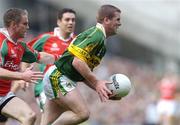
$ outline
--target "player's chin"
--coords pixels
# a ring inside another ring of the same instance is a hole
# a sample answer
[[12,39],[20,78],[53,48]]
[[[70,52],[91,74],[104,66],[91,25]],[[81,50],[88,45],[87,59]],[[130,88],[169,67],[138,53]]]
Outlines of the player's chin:
[[25,34],[21,34],[20,33],[19,38],[25,38]]
[[27,33],[25,32],[20,34],[21,38],[24,38],[25,37]]
[[74,28],[73,30],[73,27],[68,27],[67,30],[69,32],[73,32]]

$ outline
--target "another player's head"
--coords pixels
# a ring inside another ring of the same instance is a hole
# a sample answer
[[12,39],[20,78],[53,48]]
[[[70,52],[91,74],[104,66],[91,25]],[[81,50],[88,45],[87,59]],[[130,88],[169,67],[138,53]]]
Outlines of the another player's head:
[[24,37],[26,32],[29,28],[28,21],[28,12],[25,10],[24,10],[17,8],[12,8],[8,9],[5,13],[3,17],[4,25],[7,29],[12,30],[10,31],[14,33],[11,33],[15,36],[14,37],[18,38],[22,38]]
[[61,31],[67,34],[69,34],[73,32],[74,32],[76,20],[76,12],[74,10],[67,8],[65,8],[59,11],[58,12],[57,21],[57,25],[60,27]]
[[118,28],[121,24],[120,21],[120,16],[121,10],[118,8],[112,5],[102,5],[99,10],[97,16],[97,22],[102,24],[104,26],[107,36],[110,36],[116,34]]

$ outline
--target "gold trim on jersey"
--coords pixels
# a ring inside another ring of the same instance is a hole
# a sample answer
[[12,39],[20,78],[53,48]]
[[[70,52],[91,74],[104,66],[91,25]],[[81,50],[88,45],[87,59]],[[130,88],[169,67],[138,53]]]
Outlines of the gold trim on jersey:
[[78,47],[72,44],[70,44],[68,48],[68,51],[74,55],[88,64],[88,65],[91,69],[91,70],[98,65],[99,65],[101,59],[94,55],[91,56],[89,53],[81,48]]

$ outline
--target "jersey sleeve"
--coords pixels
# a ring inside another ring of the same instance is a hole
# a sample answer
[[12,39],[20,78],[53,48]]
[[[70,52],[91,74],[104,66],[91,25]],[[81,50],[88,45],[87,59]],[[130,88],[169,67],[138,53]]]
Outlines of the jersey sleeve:
[[28,46],[29,46],[38,51],[41,52],[43,51],[43,47],[45,42],[47,41],[50,36],[50,34],[45,34],[43,35],[42,35],[38,37],[37,37],[31,41],[29,43],[28,41]]
[[28,46],[26,45],[28,44],[21,42],[23,43],[21,43],[24,48],[24,53],[22,59],[23,62],[31,63],[36,62],[40,59],[40,56],[39,52],[35,50]]
[[3,37],[1,33],[0,36],[0,67],[4,65],[5,60],[5,56],[6,56],[8,52],[7,39],[1,38]]
[[103,34],[95,30],[96,31],[92,31],[89,33],[90,32],[85,32],[77,36],[78,37],[74,39],[68,48],[68,51],[75,56],[84,61],[88,64],[90,68],[94,68],[96,65],[100,63],[100,59],[96,56],[96,52],[100,50],[97,50],[102,48],[99,48],[103,42],[104,45],[104,38]]

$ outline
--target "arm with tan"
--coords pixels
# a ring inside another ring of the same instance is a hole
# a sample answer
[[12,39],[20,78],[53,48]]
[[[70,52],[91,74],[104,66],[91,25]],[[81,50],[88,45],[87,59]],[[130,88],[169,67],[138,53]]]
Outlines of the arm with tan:
[[43,78],[43,74],[40,72],[35,72],[30,69],[30,68],[23,72],[15,72],[11,71],[1,68],[0,69],[0,78],[2,79],[17,80],[23,80],[28,82],[32,82],[32,80],[36,80],[41,79]]
[[53,55],[45,52],[39,52],[40,54],[40,58],[38,62],[38,63],[49,64],[54,64],[54,63],[56,59],[57,58]]
[[93,73],[85,62],[76,57],[74,57],[74,59],[72,63],[73,67],[85,78],[87,82],[85,83],[89,86],[94,89],[95,89],[97,93],[98,93],[101,100],[101,101],[105,101],[108,100],[109,96],[108,98],[108,94],[112,94],[111,93],[107,87],[106,86],[107,81],[103,80],[98,80],[94,73]]

